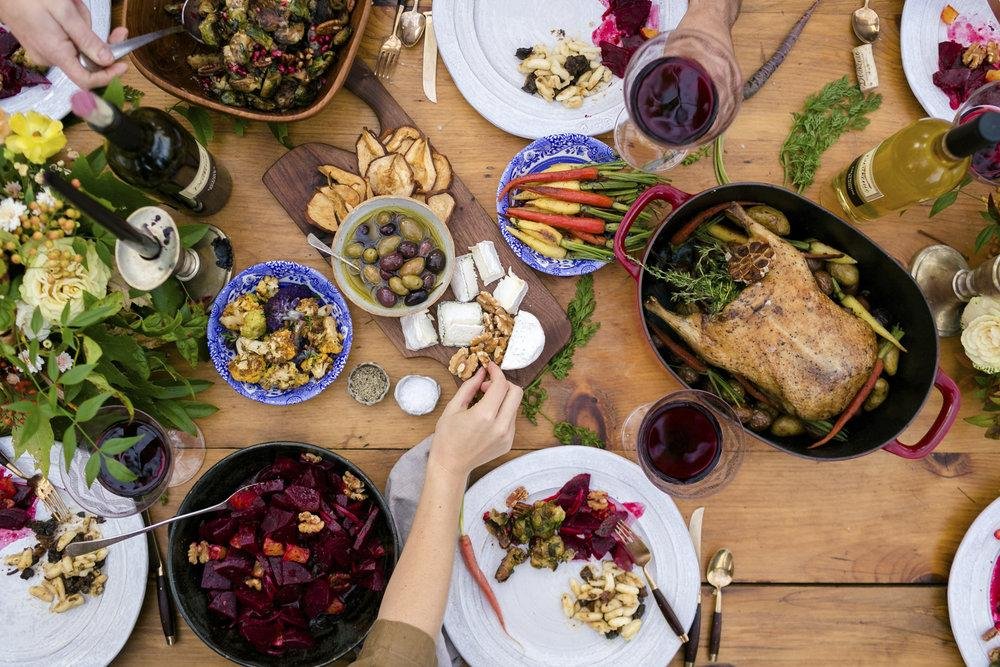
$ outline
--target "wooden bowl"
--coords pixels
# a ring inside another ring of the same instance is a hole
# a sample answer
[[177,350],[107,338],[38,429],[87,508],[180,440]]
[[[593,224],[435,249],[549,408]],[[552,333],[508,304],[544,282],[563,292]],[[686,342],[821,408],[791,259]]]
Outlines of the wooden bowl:
[[[159,88],[189,103],[249,120],[268,122],[288,122],[306,119],[318,113],[333,97],[344,83],[357,53],[369,17],[372,4],[370,0],[356,0],[351,16],[352,35],[348,43],[339,51],[337,59],[326,72],[316,98],[310,105],[277,112],[267,112],[224,104],[206,94],[186,61],[188,56],[207,49],[185,34],[175,34],[152,43],[132,53],[131,58],[138,70]],[[125,23],[131,37],[171,26],[175,20],[163,10],[167,0],[125,0],[124,9]]]

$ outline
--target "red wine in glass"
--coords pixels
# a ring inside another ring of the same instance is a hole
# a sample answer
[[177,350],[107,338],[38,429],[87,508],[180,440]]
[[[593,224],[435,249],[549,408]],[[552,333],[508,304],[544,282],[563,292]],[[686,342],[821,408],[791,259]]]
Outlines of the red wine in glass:
[[[992,147],[983,149],[973,155],[971,165],[972,171],[982,179],[991,183],[996,183],[1000,178],[1000,144]],[[959,123],[964,124],[990,111],[1000,111],[1000,107],[988,104],[984,104],[971,108],[962,114]]]
[[667,482],[680,484],[697,482],[706,476],[715,466],[720,458],[722,434],[718,420],[708,409],[698,403],[687,401],[667,403],[654,407],[644,419],[638,435],[639,456]]
[[644,133],[661,142],[673,146],[688,146],[706,134],[715,120],[718,110],[716,89],[708,73],[698,62],[682,57],[664,57],[652,61],[636,74],[636,82],[631,85],[630,113],[634,121]]
[[138,442],[127,450],[113,457],[136,475],[136,479],[129,481],[115,479],[102,459],[98,480],[103,486],[116,495],[131,498],[139,498],[152,492],[162,484],[170,470],[171,451],[159,429],[139,420],[124,420],[111,425],[102,433],[97,442],[98,446],[114,438],[124,438],[139,437]]

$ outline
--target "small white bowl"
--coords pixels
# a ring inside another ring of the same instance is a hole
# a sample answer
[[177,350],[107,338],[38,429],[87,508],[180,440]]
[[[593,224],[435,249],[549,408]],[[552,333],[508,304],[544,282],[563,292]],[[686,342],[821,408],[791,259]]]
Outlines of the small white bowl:
[[340,260],[331,257],[331,264],[335,281],[347,299],[360,308],[374,315],[395,318],[399,318],[429,308],[439,300],[449,288],[455,265],[455,248],[453,239],[447,226],[425,205],[412,199],[392,196],[378,196],[364,202],[351,211],[334,236],[332,247],[338,255],[345,257],[346,246],[354,240],[356,228],[365,219],[385,209],[401,210],[410,213],[429,226],[441,241],[441,248],[446,258],[445,268],[438,276],[438,282],[425,301],[413,306],[397,305],[388,309],[378,303],[370,291],[361,291],[348,275],[352,270]]

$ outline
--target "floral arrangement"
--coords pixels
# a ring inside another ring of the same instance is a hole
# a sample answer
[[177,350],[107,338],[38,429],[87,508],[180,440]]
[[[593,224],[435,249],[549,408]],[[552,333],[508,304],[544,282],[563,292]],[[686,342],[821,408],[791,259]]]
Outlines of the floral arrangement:
[[[51,450],[58,437],[68,462],[78,445],[79,425],[92,419],[103,405],[112,402],[147,412],[166,427],[195,433],[194,420],[214,413],[216,408],[195,398],[212,383],[184,377],[174,361],[178,355],[193,366],[200,358],[207,326],[206,305],[189,300],[180,282],[172,278],[150,293],[132,290],[116,272],[113,259],[115,237],[42,185],[44,169],[60,170],[75,185],[122,214],[154,202],[107,171],[102,148],[84,156],[67,149],[61,122],[33,112],[0,117],[0,290],[0,424],[12,433],[15,453],[29,452],[44,472],[48,471]],[[182,226],[181,239],[188,246],[198,241],[208,228],[193,224]],[[109,87],[104,95],[121,106],[125,101],[121,85]],[[101,451],[94,442],[80,442],[101,454],[97,461],[113,455],[115,450]],[[109,466],[126,480],[131,473],[119,466]],[[120,447],[123,443],[111,441],[104,446]]]

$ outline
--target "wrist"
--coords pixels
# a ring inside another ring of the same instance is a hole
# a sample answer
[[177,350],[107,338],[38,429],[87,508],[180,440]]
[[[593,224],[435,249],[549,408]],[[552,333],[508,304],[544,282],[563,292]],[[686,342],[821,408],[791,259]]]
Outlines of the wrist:
[[449,487],[458,487],[464,490],[469,476],[469,471],[460,466],[458,466],[441,461],[432,451],[428,459],[426,473],[425,484],[433,482],[437,484]]
[[713,17],[724,22],[727,27],[731,27],[734,23],[739,14],[741,6],[741,0],[690,0],[688,12],[692,12]]

